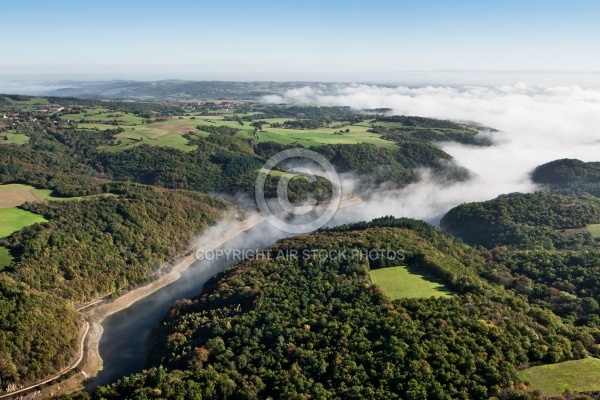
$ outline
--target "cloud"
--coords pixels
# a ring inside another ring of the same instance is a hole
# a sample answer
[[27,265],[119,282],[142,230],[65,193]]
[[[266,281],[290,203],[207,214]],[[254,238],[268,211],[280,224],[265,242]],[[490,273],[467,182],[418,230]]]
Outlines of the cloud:
[[[441,148],[454,157],[456,162],[474,172],[476,176],[467,182],[451,184],[435,182],[426,170],[420,171],[424,181],[409,186],[395,195],[381,194],[360,207],[360,215],[365,219],[388,214],[418,218],[436,223],[447,210],[461,203],[491,199],[503,193],[536,191],[537,187],[530,181],[528,175],[535,166],[560,158],[576,158],[586,161],[600,161],[600,90],[574,85],[548,86],[518,83],[493,87],[475,86],[453,87],[441,86],[409,87],[405,86],[389,87],[355,84],[338,86],[332,94],[308,87],[287,92],[276,99],[265,99],[266,101],[289,102],[352,107],[356,109],[391,108],[395,114],[413,115],[453,120],[474,121],[501,131],[489,134],[496,144],[490,147],[475,147],[452,143],[440,144]],[[337,219],[345,222],[342,211]]]

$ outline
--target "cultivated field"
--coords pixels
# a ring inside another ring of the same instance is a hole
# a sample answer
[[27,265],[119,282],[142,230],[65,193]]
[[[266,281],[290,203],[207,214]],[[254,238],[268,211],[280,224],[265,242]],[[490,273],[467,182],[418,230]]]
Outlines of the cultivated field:
[[386,295],[392,299],[409,298],[421,298],[450,296],[451,292],[443,285],[432,281],[427,277],[419,273],[410,267],[401,266],[377,269],[370,272],[372,283],[380,287]]
[[5,185],[0,185],[0,209],[15,207],[21,205],[26,202],[41,201],[48,199],[54,199],[50,194],[52,190],[38,189],[28,185],[16,184],[7,184]]
[[600,391],[600,359],[591,358],[564,362],[555,364],[532,367],[524,370],[519,373],[522,379],[531,383],[531,387],[542,390],[544,396],[560,396],[567,388],[573,392],[578,391]]
[[17,208],[6,208],[0,209],[0,238],[5,237],[27,226],[37,223],[46,222],[46,219],[39,215]]

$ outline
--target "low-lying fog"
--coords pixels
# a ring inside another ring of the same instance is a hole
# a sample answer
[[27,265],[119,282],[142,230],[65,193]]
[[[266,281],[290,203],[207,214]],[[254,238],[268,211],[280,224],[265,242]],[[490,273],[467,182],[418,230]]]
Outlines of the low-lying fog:
[[520,83],[514,85],[493,87],[471,86],[461,88],[449,87],[384,87],[369,85],[341,85],[335,94],[321,93],[318,88],[309,87],[289,91],[281,96],[266,96],[265,101],[273,103],[289,102],[311,104],[349,106],[358,109],[391,108],[394,114],[411,115],[463,121],[473,121],[502,131],[488,134],[496,144],[490,147],[477,147],[451,143],[441,144],[441,148],[454,157],[455,162],[477,174],[472,180],[460,183],[437,183],[428,179],[428,170],[421,171],[423,180],[404,189],[397,195],[381,194],[347,212],[341,211],[335,220],[344,221],[372,218],[385,215],[406,216],[436,223],[451,208],[461,203],[491,199],[501,194],[513,192],[529,192],[537,190],[528,175],[535,166],[560,158],[576,158],[585,161],[600,161],[600,90],[575,86],[536,86]]

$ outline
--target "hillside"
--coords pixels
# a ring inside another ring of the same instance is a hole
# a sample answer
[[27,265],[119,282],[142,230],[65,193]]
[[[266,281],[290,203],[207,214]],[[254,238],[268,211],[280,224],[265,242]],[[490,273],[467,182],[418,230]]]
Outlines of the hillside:
[[[568,326],[546,309],[527,303],[524,299],[480,277],[485,269],[485,259],[475,251],[427,225],[417,221],[386,218],[367,223],[353,225],[280,241],[268,250],[270,258],[244,261],[212,279],[197,298],[180,301],[172,307],[164,323],[157,329],[150,345],[153,350],[148,370],[96,390],[92,397],[100,399],[194,396],[212,398],[290,398],[309,396],[319,398],[441,398],[454,399],[487,398],[518,382],[517,367],[534,362],[551,362],[582,357],[588,353],[580,343],[593,343],[593,338],[584,330]],[[403,249],[404,262],[439,279],[456,293],[453,297],[409,298],[390,300],[369,278],[370,269],[398,265],[399,259],[383,259],[321,257],[309,251],[319,249],[342,251],[377,249]],[[290,252],[314,254],[307,257],[275,257]],[[592,344],[588,351],[596,352]]]
[[596,196],[600,196],[600,162],[590,162],[586,163],[582,161],[574,159],[561,159],[541,165],[535,168],[531,175],[531,177],[534,182],[549,188],[550,190],[565,193],[574,193],[587,192]]
[[577,248],[595,243],[585,228],[589,224],[600,223],[600,199],[592,196],[568,196],[544,193],[523,194],[514,193],[484,202],[463,204],[452,209],[445,214],[440,223],[441,228],[450,233],[473,245],[481,245],[490,249],[500,246],[506,246],[523,249],[542,248],[550,249],[557,248]]

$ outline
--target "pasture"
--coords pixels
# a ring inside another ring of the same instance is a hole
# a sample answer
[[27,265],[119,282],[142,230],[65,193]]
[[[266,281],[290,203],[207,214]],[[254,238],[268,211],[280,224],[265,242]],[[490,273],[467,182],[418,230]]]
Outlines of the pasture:
[[24,100],[16,100],[9,97],[0,97],[1,108],[6,108],[10,110],[18,110],[21,112],[26,112],[33,111],[42,107],[50,104],[49,100],[44,98],[39,98],[35,97],[30,99]]
[[0,209],[15,207],[27,202],[38,201],[42,201],[48,199],[56,199],[51,196],[51,190],[43,189],[37,189],[29,185],[15,184],[6,184],[4,185],[0,185]]
[[64,120],[69,120],[82,123],[106,123],[114,129],[117,126],[108,124],[115,121],[120,126],[134,126],[144,124],[145,119],[129,113],[118,111],[112,111],[108,109],[99,107],[97,108],[90,108],[76,114],[64,114],[59,117]]
[[573,392],[588,391],[600,391],[600,359],[588,357],[584,359],[563,362],[555,364],[545,365],[528,368],[519,372],[521,379],[529,382],[533,388],[541,390],[544,396],[560,396],[567,388]]
[[0,238],[9,236],[11,234],[27,226],[37,223],[46,222],[47,220],[41,216],[18,208],[13,207],[11,208],[6,208],[0,209]]
[[132,127],[124,127],[125,131],[115,135],[112,145],[100,147],[101,150],[112,152],[122,151],[137,146],[144,144],[152,146],[169,147],[184,151],[192,151],[196,147],[190,146],[188,140],[181,135],[191,131],[195,133],[196,129],[193,127],[188,127],[181,125],[173,125],[169,123],[156,123]]
[[[254,129],[246,120],[242,126],[239,122],[225,120],[221,117],[215,118],[198,117],[193,120],[189,117],[173,118],[167,121],[133,126],[120,125],[125,131],[116,135],[112,145],[101,147],[101,150],[112,152],[120,151],[143,144],[154,146],[170,147],[185,151],[192,151],[195,147],[189,145],[189,141],[182,135],[191,132],[199,136],[209,136],[209,132],[202,130],[202,126],[224,126],[239,129],[237,136],[246,139],[253,139]],[[382,139],[380,134],[368,132],[369,125],[345,125],[340,133],[340,128],[297,129],[272,128],[271,124],[285,122],[288,118],[275,118],[264,120],[268,122],[258,134],[258,143],[273,142],[288,145],[300,145],[306,147],[314,147],[329,144],[347,144],[370,143],[380,147],[394,149],[398,146],[393,142]],[[113,125],[98,122],[94,123],[79,123],[78,128],[104,130],[117,128]],[[346,128],[351,131],[346,133]]]
[[590,224],[586,226],[588,231],[592,236],[594,238],[600,238],[600,224]]
[[7,130],[9,131],[1,132],[0,135],[0,144],[23,144],[28,142],[29,141],[29,137],[23,134],[17,132],[13,130]]
[[414,298],[445,297],[450,296],[451,292],[442,284],[434,282],[430,278],[407,266],[397,266],[371,270],[370,275],[372,283],[380,287],[387,296],[393,300],[403,298]]

